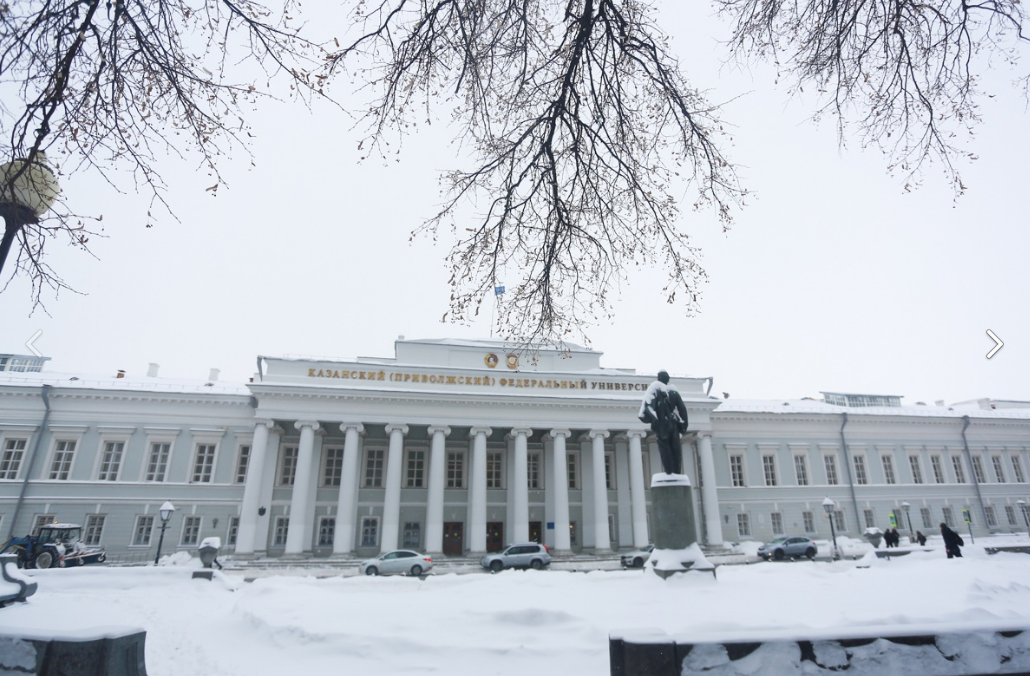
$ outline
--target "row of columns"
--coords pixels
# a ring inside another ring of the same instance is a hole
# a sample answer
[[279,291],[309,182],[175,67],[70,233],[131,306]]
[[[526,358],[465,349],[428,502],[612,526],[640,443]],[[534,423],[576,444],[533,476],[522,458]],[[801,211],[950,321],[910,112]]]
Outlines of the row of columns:
[[[315,435],[320,429],[319,422],[300,420],[294,424],[300,435],[289,514],[291,526],[286,534],[285,555],[300,555],[310,550],[309,509],[313,507],[312,492],[315,486]],[[267,482],[270,432],[275,428],[271,421],[260,421],[255,426],[237,536],[236,554],[246,555],[265,550],[265,542],[259,542],[259,506],[268,489]],[[354,551],[361,435],[365,428],[359,423],[343,423],[344,449],[333,552],[344,556]],[[485,553],[487,533],[487,440],[493,430],[487,427],[474,427],[470,430],[471,448],[468,523],[469,550]],[[595,549],[609,549],[608,520],[608,497],[605,474],[604,445],[611,432],[591,429],[586,436],[590,443],[590,463],[583,462],[583,483],[590,482],[592,503],[584,505],[584,515],[592,532]],[[426,514],[425,548],[428,553],[440,553],[443,547],[443,509],[446,472],[446,440],[451,428],[441,425],[427,428],[431,439]],[[400,510],[404,439],[409,430],[405,424],[388,424],[385,429],[389,437],[380,546],[383,551],[398,548],[400,540]],[[548,492],[554,524],[554,549],[560,553],[571,550],[566,440],[573,435],[569,429],[552,429],[547,433],[552,442],[552,463]],[[512,541],[528,540],[529,534],[528,477],[528,439],[533,430],[526,428],[512,428],[514,462],[508,490],[512,492]],[[644,547],[648,541],[641,440],[647,435],[642,429],[625,432],[628,444],[630,512],[634,547]],[[705,522],[709,544],[722,544],[710,437],[706,435],[699,438]]]

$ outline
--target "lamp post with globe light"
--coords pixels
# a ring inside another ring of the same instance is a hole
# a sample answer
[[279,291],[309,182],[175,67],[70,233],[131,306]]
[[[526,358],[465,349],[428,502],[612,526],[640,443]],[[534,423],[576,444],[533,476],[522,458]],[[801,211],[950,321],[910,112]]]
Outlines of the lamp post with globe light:
[[911,505],[906,501],[901,503],[901,506],[905,515],[908,526],[910,541],[914,540],[914,532],[912,528],[910,514]]
[[159,512],[161,520],[161,529],[157,551],[155,558],[155,565],[157,565],[161,555],[163,540],[167,526],[172,514],[176,509],[170,501],[167,501],[159,507]]
[[833,545],[831,555],[831,560],[839,560],[840,554],[837,545],[834,523],[834,511],[835,505],[834,501],[827,497],[822,503],[824,509],[830,522]]
[[47,165],[45,153],[38,151],[25,159],[17,159],[0,165],[0,214],[5,222],[5,230],[0,245],[0,274],[15,239],[25,226],[39,221],[39,217],[48,211],[60,192],[56,177]]
[[1023,515],[1028,531],[1028,536],[1030,536],[1030,505],[1025,501],[1020,499],[1015,502],[1019,507]]

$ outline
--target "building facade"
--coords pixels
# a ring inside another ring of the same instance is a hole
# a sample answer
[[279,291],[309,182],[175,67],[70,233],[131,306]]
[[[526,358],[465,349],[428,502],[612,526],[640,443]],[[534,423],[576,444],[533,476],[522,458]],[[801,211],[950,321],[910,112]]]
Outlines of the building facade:
[[[157,508],[167,500],[175,504],[163,551],[195,548],[204,537],[217,536],[239,556],[310,557],[363,557],[402,546],[447,556],[476,555],[513,541],[540,540],[557,552],[604,552],[642,546],[649,541],[649,476],[661,469],[656,443],[638,417],[641,399],[655,375],[601,367],[601,352],[576,347],[525,354],[510,352],[499,341],[399,340],[393,358],[337,360],[260,357],[252,382],[180,381],[158,377],[156,367],[144,378],[52,374],[45,371],[0,373],[0,533],[22,534],[52,519],[83,524],[86,542],[105,546],[112,555],[153,553],[162,526]],[[973,533],[1025,530],[1023,506],[1030,498],[1030,410],[1013,406],[872,406],[854,408],[817,401],[726,401],[710,398],[711,378],[672,378],[689,408],[690,426],[684,438],[684,467],[695,487],[697,531],[708,546],[795,533],[828,538],[829,524],[822,502],[830,497],[837,531],[857,537],[870,526],[930,531],[942,520],[959,527],[967,513]]]

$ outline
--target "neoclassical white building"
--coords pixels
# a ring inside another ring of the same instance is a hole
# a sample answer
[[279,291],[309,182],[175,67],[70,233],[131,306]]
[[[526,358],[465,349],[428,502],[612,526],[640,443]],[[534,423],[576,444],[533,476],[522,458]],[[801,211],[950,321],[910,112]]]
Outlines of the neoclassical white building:
[[[216,535],[239,556],[362,556],[405,546],[444,556],[476,555],[514,541],[541,540],[558,553],[588,551],[601,553],[642,546],[649,541],[649,478],[662,467],[648,428],[636,419],[642,397],[655,374],[601,367],[602,353],[573,346],[526,355],[508,351],[500,341],[397,340],[393,358],[339,360],[258,357],[258,371],[249,383],[174,380],[160,377],[154,364],[146,377],[55,374],[25,366],[0,373],[0,532],[21,534],[51,519],[84,524],[87,541],[106,546],[111,554],[153,552],[161,524],[157,508],[168,499],[176,506],[163,551],[195,547],[204,537]],[[695,487],[697,530],[707,546],[790,533],[827,537],[830,525],[821,503],[830,496],[837,530],[857,537],[868,525],[930,531],[942,520],[959,526],[967,514],[974,533],[1025,529],[1021,501],[1030,501],[1030,410],[1015,402],[980,401],[951,406],[901,406],[898,398],[861,399],[834,393],[822,401],[741,401],[712,399],[710,378],[673,377],[691,415],[683,463]]]

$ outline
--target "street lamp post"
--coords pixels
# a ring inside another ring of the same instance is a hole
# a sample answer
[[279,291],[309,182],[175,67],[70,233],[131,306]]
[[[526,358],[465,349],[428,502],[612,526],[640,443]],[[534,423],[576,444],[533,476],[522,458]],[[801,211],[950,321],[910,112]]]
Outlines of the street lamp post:
[[41,151],[37,151],[33,160],[19,159],[0,165],[0,216],[4,219],[5,227],[0,246],[0,272],[2,272],[6,259],[16,237],[26,225],[38,222],[41,215],[47,212],[55,200],[60,190],[56,178],[47,165],[45,154]]
[[1028,536],[1030,536],[1030,513],[1030,505],[1028,505],[1026,501],[1020,499],[1015,502],[1019,507],[1022,513],[1026,524],[1028,529]]
[[836,539],[834,521],[834,511],[835,505],[834,501],[827,497],[822,503],[824,509],[830,522],[833,545],[831,555],[831,560],[838,560],[840,557]]
[[910,514],[910,505],[907,501],[900,504],[906,517],[906,520],[908,524],[909,535],[910,539],[910,543],[915,539],[914,532],[912,528]]
[[166,501],[159,509],[161,521],[161,529],[157,551],[155,558],[155,565],[157,565],[161,555],[161,551],[164,537],[167,526],[172,514],[175,510],[174,506],[170,501]]

